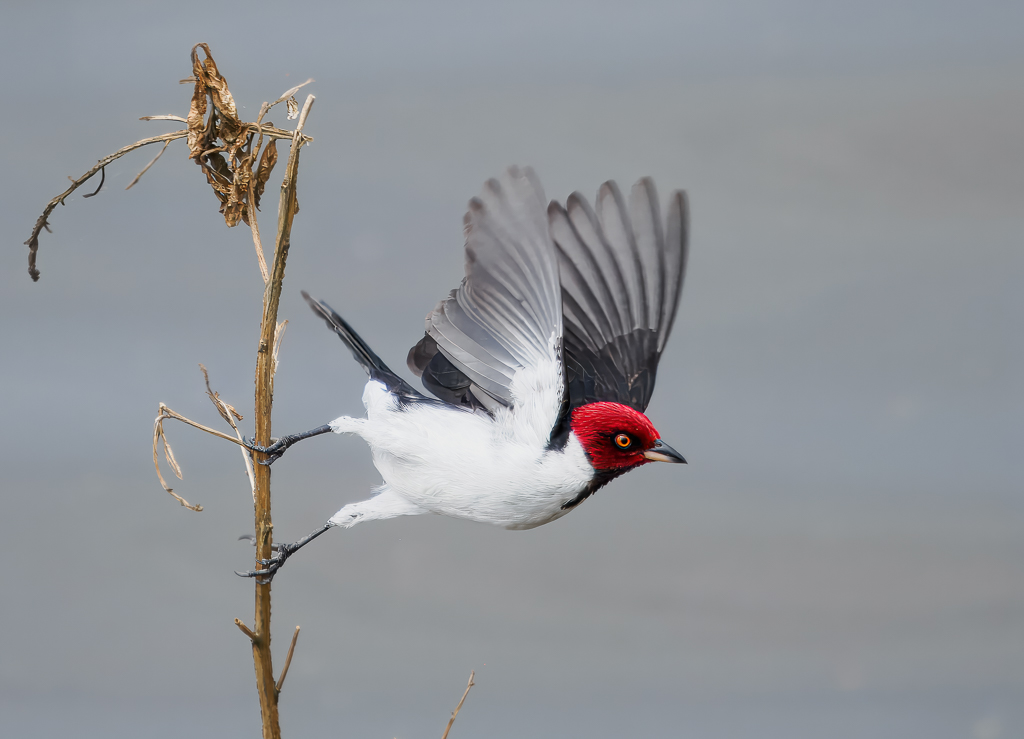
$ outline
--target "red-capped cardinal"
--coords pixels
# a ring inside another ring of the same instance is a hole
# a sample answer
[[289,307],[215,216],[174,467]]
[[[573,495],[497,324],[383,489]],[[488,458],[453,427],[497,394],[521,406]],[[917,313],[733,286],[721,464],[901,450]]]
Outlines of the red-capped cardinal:
[[366,418],[341,417],[307,433],[283,437],[267,448],[251,446],[263,464],[270,464],[296,441],[327,432],[357,434],[367,442],[384,482],[368,500],[345,505],[324,526],[298,542],[275,546],[277,554],[244,576],[269,579],[292,553],[328,529],[399,516],[434,513],[517,529],[530,529],[562,517],[615,477],[652,461],[685,463],[684,458],[664,441],[644,413],[652,394],[659,360],[671,330],[682,290],[687,254],[688,213],[685,193],[674,192],[664,226],[653,181],[644,178],[633,187],[628,204],[613,181],[601,186],[595,211],[578,192],[565,205],[547,201],[532,169],[510,168],[502,177],[488,181],[465,215],[466,277],[426,318],[426,335],[409,351],[408,365],[435,397],[426,397],[389,369],[345,321],[326,304],[303,294],[310,306],[347,345],[370,376],[363,393]]

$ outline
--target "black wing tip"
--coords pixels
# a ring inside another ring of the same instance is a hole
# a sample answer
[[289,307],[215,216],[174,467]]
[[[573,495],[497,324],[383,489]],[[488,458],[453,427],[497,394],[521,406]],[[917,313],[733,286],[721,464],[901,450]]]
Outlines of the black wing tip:
[[325,309],[330,312],[334,312],[326,304],[313,298],[309,293],[301,289],[300,294],[315,313],[322,314]]
[[337,331],[336,324],[340,324],[351,330],[347,325],[343,318],[329,305],[325,301],[316,300],[305,291],[303,289],[300,293],[307,303],[313,312],[327,322],[329,327],[333,330]]

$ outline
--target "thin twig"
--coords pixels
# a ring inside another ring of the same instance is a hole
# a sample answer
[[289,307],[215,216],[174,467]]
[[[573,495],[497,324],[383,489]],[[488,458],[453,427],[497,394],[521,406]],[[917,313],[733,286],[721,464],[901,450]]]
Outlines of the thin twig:
[[268,105],[268,109],[273,107],[278,104],[285,101],[293,96],[298,90],[307,85],[315,81],[313,78],[309,78],[304,82],[290,89],[284,93],[276,100]]
[[125,189],[125,190],[130,190],[141,178],[160,158],[171,142],[167,141],[156,156],[142,169]]
[[302,132],[308,115],[315,100],[315,96],[309,94],[306,99],[301,110],[296,128],[293,134],[293,141],[305,143],[305,140],[312,141],[310,138],[305,136]]
[[240,449],[253,496],[255,501],[255,481],[252,466],[252,458],[246,447],[241,433],[236,424],[235,419],[242,420],[242,416],[236,409],[221,398],[218,393],[211,389],[207,370],[201,362],[199,365],[204,377],[208,395],[217,408],[221,415],[233,429],[241,445]]
[[257,638],[256,634],[251,630],[239,619],[235,617],[234,621],[236,625],[251,641],[255,642]]
[[86,194],[81,197],[85,198],[90,198],[96,196],[101,190],[105,182],[105,167],[101,167],[101,180],[99,184],[96,189],[92,193]]
[[[275,139],[293,139],[293,132],[286,129],[281,129],[271,125],[272,124],[263,124],[259,127],[263,134]],[[302,137],[308,141],[313,141],[312,137],[306,136],[304,133]],[[251,131],[256,127],[250,123],[249,130]]]
[[[268,283],[270,278],[258,225],[258,221],[255,208],[254,183],[250,177],[248,197],[250,226],[261,273],[265,287]],[[251,149],[251,156],[250,169],[263,145],[264,130],[262,124],[263,118],[271,107],[263,101],[257,118],[256,125],[258,136],[255,147]]]
[[281,674],[276,684],[276,689],[278,693],[280,693],[291,663],[297,641],[299,635],[300,627],[297,625],[292,638],[291,642]]
[[285,321],[278,323],[275,340],[272,352],[271,381],[275,378],[278,366],[278,357],[284,333],[289,321],[285,319]]
[[208,433],[244,447],[244,443],[240,440],[228,435],[193,421],[173,411],[161,403],[158,410],[168,418],[172,418],[183,422]]
[[173,120],[178,122],[187,123],[187,119],[176,115],[154,115],[152,116],[147,116],[141,117],[138,119],[144,121],[159,120]]
[[474,681],[475,671],[472,671],[465,691],[457,706],[453,712],[451,717],[442,736],[442,739],[447,739],[448,734],[454,723],[457,715],[459,712],[470,690],[474,685]]
[[262,278],[265,286],[269,282],[270,276],[260,235],[255,204],[254,191],[254,185],[251,178],[248,189],[248,199],[249,207],[247,213],[259,266]]

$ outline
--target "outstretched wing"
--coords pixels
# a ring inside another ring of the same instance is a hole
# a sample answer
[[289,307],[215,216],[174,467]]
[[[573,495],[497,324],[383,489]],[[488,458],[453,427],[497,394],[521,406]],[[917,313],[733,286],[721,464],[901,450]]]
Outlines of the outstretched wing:
[[561,296],[555,250],[549,234],[545,197],[532,169],[510,168],[502,177],[487,181],[480,196],[471,200],[464,220],[466,239],[466,275],[461,284],[426,317],[426,336],[409,352],[408,366],[422,378],[425,386],[443,400],[492,412],[503,406],[521,411],[528,403],[531,414],[537,412],[531,425],[549,432],[558,415],[564,390],[561,350],[562,323]]
[[598,192],[596,212],[578,192],[570,195],[565,208],[553,201],[547,210],[558,257],[564,326],[564,353],[570,408],[597,401],[615,401],[644,412],[653,392],[658,362],[672,328],[681,293],[687,256],[688,211],[685,193],[677,190],[671,199],[667,223],[663,228],[655,185],[646,177],[633,186],[628,205],[614,182],[606,182]]

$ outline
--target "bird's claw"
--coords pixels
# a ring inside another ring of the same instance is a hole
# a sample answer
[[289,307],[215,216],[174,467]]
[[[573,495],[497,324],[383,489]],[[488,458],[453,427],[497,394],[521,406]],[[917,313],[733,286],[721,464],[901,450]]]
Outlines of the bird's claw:
[[[274,575],[283,565],[294,549],[290,544],[272,544],[271,549],[278,553],[268,559],[257,559],[256,561],[262,568],[249,571],[235,571],[235,574],[241,577],[256,578],[259,584],[265,584],[270,583]],[[239,540],[248,539],[255,545],[256,536],[249,534],[241,536]]]
[[269,583],[277,572],[284,564],[291,552],[285,545],[278,546],[278,554],[268,559],[256,559],[257,563],[263,568],[249,571],[235,571],[236,575],[249,578],[257,578],[257,582],[261,584]]

